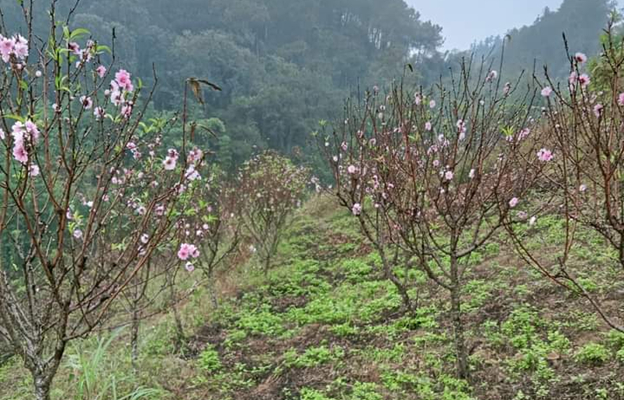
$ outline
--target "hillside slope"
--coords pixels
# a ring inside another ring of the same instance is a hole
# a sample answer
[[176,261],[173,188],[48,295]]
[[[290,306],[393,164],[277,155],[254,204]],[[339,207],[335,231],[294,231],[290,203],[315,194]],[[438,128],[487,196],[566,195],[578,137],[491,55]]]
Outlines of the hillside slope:
[[[553,398],[560,399],[624,399],[624,336],[608,331],[584,302],[543,280],[506,250],[503,241],[490,245],[473,260],[474,268],[466,280],[464,317],[468,327],[473,375],[470,383],[453,378],[453,348],[448,332],[447,302],[443,293],[428,283],[421,271],[409,271],[401,276],[413,282],[412,296],[418,299],[418,307],[412,315],[401,310],[401,299],[393,285],[382,279],[376,267],[376,256],[359,234],[354,218],[325,198],[315,198],[297,212],[281,250],[278,265],[265,280],[251,260],[222,276],[219,283],[220,301],[218,309],[212,309],[206,289],[199,290],[184,304],[183,313],[190,337],[183,352],[173,353],[172,339],[173,323],[169,317],[155,317],[143,331],[142,355],[138,373],[132,372],[125,340],[114,340],[103,352],[95,340],[78,344],[55,385],[55,399],[93,399],[109,376],[117,376],[118,395],[101,398],[120,398],[138,386],[156,388],[144,397],[156,399],[285,400],[480,399],[493,400]],[[623,290],[612,260],[598,239],[587,235],[583,251],[587,264],[580,269],[587,290],[612,294],[604,304],[609,309],[621,307]],[[23,373],[15,362],[0,368],[0,400],[27,399],[29,394]],[[542,220],[539,227],[555,237],[561,232],[557,220]],[[83,384],[90,370],[90,385]]]

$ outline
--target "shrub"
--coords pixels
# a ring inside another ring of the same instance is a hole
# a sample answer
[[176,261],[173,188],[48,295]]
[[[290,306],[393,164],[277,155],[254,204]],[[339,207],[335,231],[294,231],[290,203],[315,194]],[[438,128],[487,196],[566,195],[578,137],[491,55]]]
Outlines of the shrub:
[[598,365],[603,363],[607,361],[610,357],[610,352],[604,345],[596,343],[588,343],[579,349],[574,356],[575,360],[578,362],[586,364]]
[[207,372],[215,372],[221,369],[222,367],[218,351],[211,346],[209,346],[200,354],[198,362],[199,368]]

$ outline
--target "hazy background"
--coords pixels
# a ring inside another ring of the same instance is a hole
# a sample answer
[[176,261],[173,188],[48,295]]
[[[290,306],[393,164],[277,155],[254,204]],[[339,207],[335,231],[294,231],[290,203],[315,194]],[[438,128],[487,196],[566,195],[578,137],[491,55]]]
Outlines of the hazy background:
[[563,0],[405,0],[420,13],[423,20],[432,20],[443,28],[442,35],[446,38],[442,48],[446,50],[459,49],[464,50],[469,48],[472,43],[483,39],[489,36],[503,34],[513,27],[519,27],[532,24],[543,12],[547,6],[552,11],[558,10]]
[[[176,0],[173,7],[171,0],[82,0],[69,23],[72,28],[87,28],[101,43],[109,43],[114,28],[116,33],[116,67],[125,68],[148,87],[154,83],[152,65],[156,67],[159,82],[152,101],[152,114],[175,112],[182,102],[183,85],[187,77],[201,77],[220,85],[222,91],[205,91],[205,106],[198,105],[189,110],[192,117],[206,127],[196,138],[197,144],[214,151],[222,168],[230,172],[261,149],[271,148],[292,156],[296,161],[316,166],[319,174],[327,173],[324,164],[309,133],[319,130],[319,120],[334,121],[342,119],[345,98],[360,98],[365,89],[376,85],[386,91],[398,76],[407,84],[428,87],[444,79],[467,58],[499,64],[503,44],[505,48],[504,67],[499,69],[501,80],[510,81],[535,68],[540,72],[546,64],[552,77],[563,80],[569,73],[569,61],[561,36],[565,31],[571,51],[596,56],[600,50],[600,36],[615,5],[611,0]],[[6,25],[12,30],[24,22],[16,0],[0,0],[0,6]],[[34,23],[37,36],[46,37],[48,17],[43,13],[36,13]],[[76,1],[58,0],[60,15],[68,12]],[[413,68],[404,76],[407,64]],[[507,32],[513,40],[503,40]]]

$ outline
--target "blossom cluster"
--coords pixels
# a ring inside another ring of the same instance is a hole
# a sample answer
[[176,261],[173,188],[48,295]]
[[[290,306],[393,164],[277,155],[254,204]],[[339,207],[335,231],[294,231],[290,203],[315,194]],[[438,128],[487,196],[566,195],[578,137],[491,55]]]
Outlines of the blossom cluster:
[[[20,62],[24,61],[28,57],[29,51],[28,41],[22,36],[18,34],[11,37],[5,37],[0,34],[0,55],[2,59],[5,63],[9,63],[13,56],[16,61]],[[19,67],[22,65],[18,63]]]
[[[13,124],[11,134],[13,138],[13,155],[15,160],[25,165],[28,163],[29,157],[28,149],[36,145],[40,137],[40,133],[35,123],[27,119],[25,123],[18,121]],[[38,175],[38,167],[35,171],[37,172],[31,175]]]

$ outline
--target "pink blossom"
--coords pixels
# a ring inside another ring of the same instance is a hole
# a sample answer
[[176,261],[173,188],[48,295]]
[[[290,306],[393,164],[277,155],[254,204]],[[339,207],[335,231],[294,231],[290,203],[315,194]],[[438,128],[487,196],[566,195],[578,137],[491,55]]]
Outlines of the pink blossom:
[[436,102],[435,100],[431,100],[429,104],[429,107],[432,109],[436,107]]
[[83,233],[80,229],[76,229],[73,231],[73,235],[75,239],[79,240],[83,237]]
[[354,165],[349,165],[347,169],[347,172],[352,175],[356,173],[357,169]]
[[5,137],[5,133],[1,128],[0,131],[0,140],[4,140],[6,136]]
[[141,235],[140,240],[143,244],[147,244],[149,241],[149,235],[145,233]]
[[498,72],[495,70],[493,70],[489,72],[486,78],[486,82],[491,82],[497,79],[498,75]]
[[618,103],[620,106],[624,106],[624,93],[620,93],[618,97]]
[[195,269],[195,268],[193,264],[194,263],[188,262],[185,265],[185,269],[190,273],[194,271]]
[[120,111],[121,115],[126,119],[130,118],[131,115],[133,110],[133,106],[130,104],[127,104],[123,105]]
[[29,175],[33,177],[35,177],[39,175],[40,174],[40,170],[39,166],[35,164],[31,164],[29,167]]
[[427,131],[431,131],[432,129],[432,123],[429,121],[428,120],[425,124],[425,130]]
[[593,111],[596,117],[599,118],[601,117],[602,113],[604,108],[602,104],[596,104],[593,109]]
[[361,214],[362,210],[362,207],[360,203],[355,203],[352,208],[352,211],[353,215],[357,216]]
[[475,177],[475,169],[471,169],[469,173],[469,178],[472,179]]
[[28,55],[29,49],[27,40],[22,36],[18,34],[18,35],[14,36],[15,45],[14,48],[14,52],[17,58],[21,60],[25,60],[25,58],[29,56]]
[[186,261],[190,256],[190,251],[188,246],[189,245],[185,243],[181,245],[177,254],[178,258],[183,261]]
[[517,200],[519,199],[515,197],[513,198],[509,201],[509,205],[512,209],[513,208],[517,205],[519,200]]
[[195,148],[194,149],[190,151],[188,156],[187,159],[189,163],[198,162],[202,160],[203,156],[203,152],[201,149]]
[[31,120],[27,120],[24,125],[31,141],[35,143],[39,140],[40,132],[37,127],[35,123],[34,124]]
[[547,86],[542,89],[541,94],[544,97],[550,97],[553,91],[551,87],[549,86]]
[[511,90],[511,84],[510,82],[506,82],[503,89],[503,93],[505,96],[509,95],[509,94]]
[[536,223],[537,219],[534,215],[533,218],[532,216],[529,222],[529,225],[534,225]]
[[96,107],[93,113],[96,119],[96,120],[100,120],[104,117],[105,113],[104,109],[101,107]]
[[9,62],[11,54],[13,53],[15,45],[15,39],[11,38],[7,38],[3,37],[0,34],[0,55],[1,55],[4,62]]
[[543,162],[547,162],[552,160],[553,156],[552,152],[550,150],[543,148],[539,150],[537,154],[538,159]]
[[201,175],[199,173],[192,164],[187,169],[186,174],[185,174],[188,180],[189,179],[191,181],[199,180],[201,179]]
[[451,171],[446,171],[444,175],[445,180],[450,181],[453,179],[454,175],[455,174]]
[[21,144],[24,140],[27,132],[25,126],[22,122],[18,121],[13,124],[11,134],[15,141],[16,142],[20,142]]
[[73,54],[77,55],[82,56],[79,44],[75,42],[72,42],[68,43],[68,48]]
[[80,101],[84,109],[87,110],[91,109],[93,105],[93,100],[89,97],[85,96],[81,96],[80,99]]
[[582,74],[582,75],[578,77],[578,82],[582,85],[580,86],[584,88],[589,85],[591,81],[589,76],[586,74]]
[[587,61],[587,57],[584,53],[578,52],[577,52],[574,57],[575,61],[580,64],[582,64],[586,62]]
[[19,162],[25,165],[28,161],[28,153],[25,148],[23,142],[17,142],[16,140],[13,150],[13,155],[15,159]]
[[172,158],[176,161],[178,160],[179,154],[177,150],[173,149],[168,149],[168,153],[167,151],[168,157]]
[[105,76],[107,70],[105,66],[101,65],[100,65],[96,68],[96,72],[99,77],[102,78]]
[[128,92],[132,92],[133,90],[133,86],[131,80],[131,75],[126,70],[122,69],[115,74],[115,80],[119,86]]
[[110,83],[111,89],[104,92],[106,96],[108,91],[111,101],[115,106],[119,106],[124,100],[123,95],[119,86],[116,81],[111,81],[111,85]]
[[181,260],[186,261],[189,257],[195,258],[199,257],[200,253],[196,246],[192,244],[184,243],[183,244],[182,243],[178,252],[178,256]]
[[193,258],[198,258],[200,254],[200,252],[198,248],[194,245],[190,244],[192,245],[189,245],[189,249],[190,253]]
[[163,160],[164,169],[167,170],[174,170],[176,167],[176,159],[175,159],[171,157],[166,157],[164,161]]
[[581,184],[579,188],[580,193],[581,192],[585,192],[587,188],[588,187],[584,184]]

